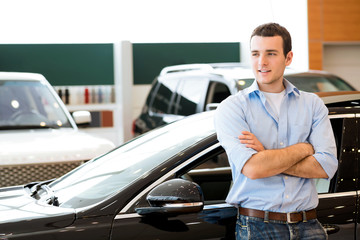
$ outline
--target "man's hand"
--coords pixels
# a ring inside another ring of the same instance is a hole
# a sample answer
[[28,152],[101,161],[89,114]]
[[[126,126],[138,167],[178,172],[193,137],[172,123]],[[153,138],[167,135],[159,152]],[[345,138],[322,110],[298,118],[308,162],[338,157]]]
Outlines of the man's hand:
[[250,132],[246,131],[244,131],[240,132],[244,135],[240,135],[238,138],[242,144],[246,144],[245,146],[249,148],[251,148],[258,152],[265,150],[265,149],[262,144],[256,137],[255,135]]

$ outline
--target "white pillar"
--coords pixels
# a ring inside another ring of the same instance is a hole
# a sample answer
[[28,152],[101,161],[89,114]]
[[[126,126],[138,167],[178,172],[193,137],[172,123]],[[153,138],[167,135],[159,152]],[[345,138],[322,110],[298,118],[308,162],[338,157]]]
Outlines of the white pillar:
[[114,126],[117,132],[117,140],[116,144],[119,145],[131,139],[132,137],[131,129],[132,127],[132,103],[131,92],[133,81],[133,67],[132,48],[132,44],[128,41],[123,41],[119,43],[114,43],[114,75],[115,97],[116,107],[114,113]]

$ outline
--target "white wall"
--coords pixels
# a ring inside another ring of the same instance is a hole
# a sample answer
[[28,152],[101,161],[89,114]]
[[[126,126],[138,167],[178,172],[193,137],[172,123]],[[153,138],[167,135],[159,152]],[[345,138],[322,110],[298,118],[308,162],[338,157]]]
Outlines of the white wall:
[[[249,38],[253,29],[260,24],[268,22],[277,22],[286,27],[292,35],[294,56],[292,67],[302,69],[308,69],[307,1],[307,0],[179,0],[104,0],[100,1],[88,0],[63,0],[59,1],[39,0],[0,0],[1,43],[119,43],[123,41],[140,42],[241,42],[241,62],[249,63]],[[128,99],[132,104],[134,110],[123,112],[123,118],[133,118],[138,115],[149,89],[149,85],[142,85],[131,88],[132,96]],[[128,82],[122,86],[129,86]]]
[[195,0],[108,0],[99,1],[89,0],[64,0],[60,1],[36,0],[2,0],[0,4],[1,37],[0,43],[76,43],[99,42],[118,42],[124,40],[128,40],[132,42],[242,42],[242,59],[247,62],[248,56],[247,52],[249,37],[253,28],[262,23],[273,21],[278,22],[288,28],[293,37],[295,57],[293,65],[297,67],[307,68],[308,64],[307,11],[307,0]]
[[324,44],[323,61],[323,69],[330,72],[335,74],[341,77],[350,83],[354,87],[358,90],[360,90],[360,79],[359,75],[360,57],[360,43],[347,43],[343,44],[339,43],[337,44]]

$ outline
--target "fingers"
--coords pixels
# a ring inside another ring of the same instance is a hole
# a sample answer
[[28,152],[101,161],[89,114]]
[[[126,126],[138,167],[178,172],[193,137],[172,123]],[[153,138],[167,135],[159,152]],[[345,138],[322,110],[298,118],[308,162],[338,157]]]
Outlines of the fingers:
[[255,135],[248,131],[242,131],[241,133],[244,135],[248,136],[252,136],[250,135],[254,136]]
[[256,141],[252,139],[248,139],[244,138],[245,139],[240,138],[240,137],[239,135],[239,139],[241,143],[246,144],[256,144]]
[[251,133],[247,131],[243,131],[240,133],[244,134],[237,137],[241,140],[250,140],[256,137]]
[[257,139],[255,135],[250,132],[246,131],[243,131],[241,132],[243,135],[238,136],[238,138],[242,144],[247,144],[245,145],[247,148],[251,148],[259,152],[265,150],[263,146],[259,140]]
[[244,146],[248,147],[246,148],[251,148],[258,152],[262,151],[263,150],[264,150],[262,146],[260,145],[252,144],[248,144]]
[[[255,135],[247,131],[242,131],[242,133],[243,135],[238,136],[238,139],[241,140],[242,143],[250,143],[252,142],[257,138],[254,136]],[[250,142],[247,142],[248,141]]]

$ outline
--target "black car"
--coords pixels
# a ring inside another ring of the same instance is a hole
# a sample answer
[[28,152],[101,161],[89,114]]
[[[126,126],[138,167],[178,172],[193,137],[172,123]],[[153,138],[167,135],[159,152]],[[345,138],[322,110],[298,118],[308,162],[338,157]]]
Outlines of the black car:
[[[142,239],[234,239],[235,225],[237,211],[235,207],[224,202],[232,183],[231,172],[224,149],[219,145],[213,125],[213,111],[209,111],[188,117],[144,134],[112,151],[82,165],[60,178],[53,181],[34,183],[0,189],[0,239],[52,240],[73,239]],[[357,225],[359,220],[359,143],[360,123],[358,119],[360,112],[360,91],[354,94],[325,96],[321,97],[327,105],[338,148],[339,169],[332,180],[317,179],[316,184],[319,195],[318,218],[328,233],[330,239],[355,239],[358,231]]]
[[[148,131],[157,127],[196,113],[208,110],[213,108],[228,96],[237,92],[251,85],[254,80],[254,78],[251,68],[243,66],[239,63],[218,63],[216,64],[191,64],[171,66],[163,69],[154,81],[143,108],[141,114],[133,123],[133,134],[136,136]],[[313,92],[353,91],[355,89],[342,79],[334,75],[324,71],[311,71],[300,72],[290,69],[286,69],[285,73],[285,77],[299,89],[304,91]]]

